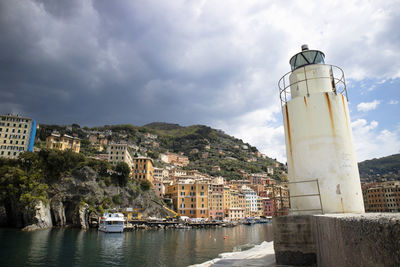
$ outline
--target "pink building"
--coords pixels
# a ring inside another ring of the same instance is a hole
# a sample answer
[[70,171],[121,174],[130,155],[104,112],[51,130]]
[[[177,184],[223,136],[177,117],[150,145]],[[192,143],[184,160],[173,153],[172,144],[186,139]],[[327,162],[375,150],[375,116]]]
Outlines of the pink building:
[[156,195],[160,197],[161,198],[163,198],[165,194],[165,186],[162,181],[158,180],[154,180],[153,189],[155,191]]
[[263,198],[263,214],[266,216],[273,216],[274,214],[274,204],[272,199],[268,198]]

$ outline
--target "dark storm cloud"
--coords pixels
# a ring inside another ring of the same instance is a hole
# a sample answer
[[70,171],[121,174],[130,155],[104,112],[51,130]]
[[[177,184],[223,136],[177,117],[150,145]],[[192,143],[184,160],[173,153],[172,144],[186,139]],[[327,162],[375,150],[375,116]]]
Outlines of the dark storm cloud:
[[[249,104],[237,84],[246,79],[243,74],[246,58],[239,57],[242,52],[228,39],[221,38],[228,25],[212,25],[214,17],[198,18],[194,21],[192,8],[160,6],[156,9],[151,2],[79,1],[38,1],[25,3],[21,1],[3,1],[1,5],[0,32],[1,69],[0,78],[1,102],[0,113],[15,112],[34,117],[44,123],[67,123],[76,122],[90,125],[123,122],[141,124],[153,121],[171,121],[189,124],[201,122],[206,123],[216,118],[221,119],[239,114]],[[239,95],[232,100],[231,106],[221,102],[229,99],[231,93]]]
[[144,1],[70,0],[61,1],[43,0],[2,0],[0,4],[0,113],[14,112],[35,118],[42,123],[68,124],[74,122],[84,125],[99,125],[115,123],[132,123],[138,125],[154,121],[176,122],[182,124],[209,124],[254,144],[274,157],[283,158],[283,133],[277,82],[281,76],[289,70],[288,59],[298,52],[301,44],[308,43],[310,47],[323,50],[327,56],[327,62],[339,65],[345,70],[346,78],[359,80],[370,79],[388,80],[400,78],[399,33],[398,29],[400,8],[394,1],[377,0],[364,5],[356,1],[327,1],[305,5],[300,1],[283,2],[275,1],[202,1],[188,0],[160,1],[148,0]]

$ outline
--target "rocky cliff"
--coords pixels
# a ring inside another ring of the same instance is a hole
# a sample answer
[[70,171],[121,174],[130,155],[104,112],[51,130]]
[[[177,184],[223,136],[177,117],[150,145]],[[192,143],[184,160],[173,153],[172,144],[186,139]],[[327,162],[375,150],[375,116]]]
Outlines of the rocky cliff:
[[111,210],[125,207],[144,208],[143,216],[164,217],[170,215],[157,203],[161,203],[160,199],[156,197],[153,190],[143,191],[132,183],[128,183],[125,187],[121,187],[114,184],[105,185],[104,181],[98,177],[97,173],[89,167],[85,166],[74,170],[71,174],[65,176],[50,185],[47,190],[48,200],[44,201],[39,200],[32,202],[28,205],[22,207],[20,202],[16,199],[9,198],[4,201],[4,205],[0,210],[0,223],[19,228],[28,231],[53,227],[77,227],[86,229],[95,224],[99,215],[106,209]]

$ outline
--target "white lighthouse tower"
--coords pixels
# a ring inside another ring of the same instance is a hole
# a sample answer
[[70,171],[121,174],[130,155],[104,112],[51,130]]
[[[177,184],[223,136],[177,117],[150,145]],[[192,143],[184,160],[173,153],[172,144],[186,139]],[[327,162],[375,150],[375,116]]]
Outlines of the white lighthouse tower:
[[295,55],[290,59],[291,71],[282,77],[279,83],[281,102],[284,122],[289,185],[291,200],[291,214],[340,213],[364,213],[364,207],[358,168],[354,150],[347,98],[346,86],[343,71],[338,67],[324,63],[325,54],[317,50],[309,50],[307,45],[303,45],[301,52]]

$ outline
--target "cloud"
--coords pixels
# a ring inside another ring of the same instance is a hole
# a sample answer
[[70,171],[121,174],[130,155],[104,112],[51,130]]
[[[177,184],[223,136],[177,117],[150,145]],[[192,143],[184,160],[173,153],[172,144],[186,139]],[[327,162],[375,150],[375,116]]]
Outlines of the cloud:
[[276,1],[160,1],[98,1],[0,0],[0,80],[0,113],[16,112],[35,118],[42,123],[77,123],[89,126],[120,123],[144,124],[154,121],[164,121],[185,124],[202,124],[215,125],[257,146],[265,153],[284,161],[284,141],[277,82],[289,69],[288,59],[299,51],[301,44],[308,43],[311,49],[319,49],[326,53],[326,62],[343,67],[347,81],[365,79],[392,80],[400,77],[400,34],[398,30],[400,7],[396,2],[379,0],[363,5],[356,1],[326,1],[304,5],[302,1],[283,3]]
[[381,157],[393,154],[400,152],[400,129],[395,129],[394,131],[390,131],[386,129],[380,130],[377,129],[378,123],[377,121],[371,121],[369,124],[368,121],[364,119],[358,119],[351,124],[353,132],[355,148],[356,150],[357,160],[360,161],[377,157]]
[[393,99],[389,101],[388,104],[392,105],[396,105],[400,102],[397,100],[396,100]]
[[362,102],[356,106],[358,111],[366,112],[371,110],[375,110],[380,103],[380,101],[379,100],[375,100],[371,102]]
[[277,117],[279,117],[280,109],[272,106],[270,108],[260,109],[234,118],[229,121],[217,121],[212,123],[212,127],[224,129],[229,134],[241,139],[245,142],[247,142],[256,147],[265,154],[272,158],[276,158],[279,162],[286,162],[284,134],[284,127],[277,122]]

